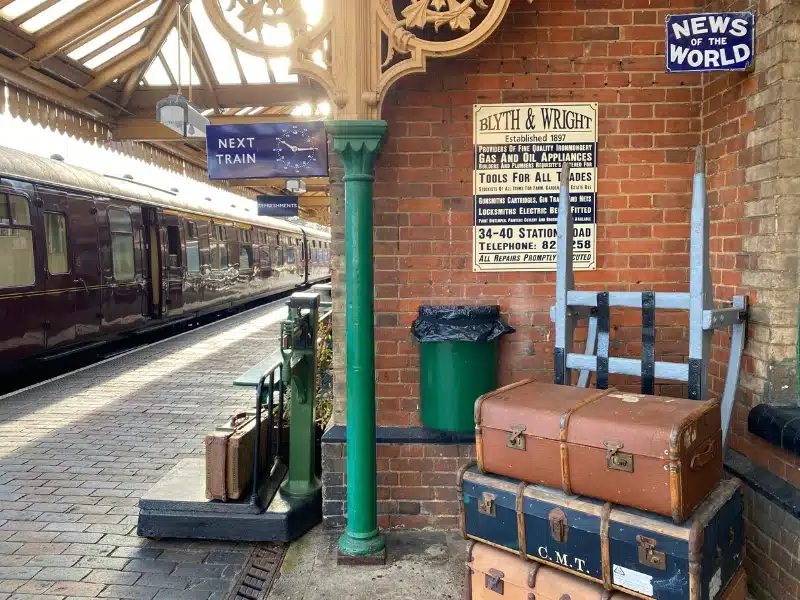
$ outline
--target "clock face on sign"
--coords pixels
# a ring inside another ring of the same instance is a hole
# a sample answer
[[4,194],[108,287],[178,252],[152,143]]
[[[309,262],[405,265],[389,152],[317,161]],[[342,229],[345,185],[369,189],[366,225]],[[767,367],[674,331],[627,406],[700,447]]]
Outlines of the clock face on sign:
[[276,138],[277,147],[276,151],[278,163],[289,172],[302,173],[318,164],[318,149],[310,132],[304,127],[300,125],[292,125],[280,133]]

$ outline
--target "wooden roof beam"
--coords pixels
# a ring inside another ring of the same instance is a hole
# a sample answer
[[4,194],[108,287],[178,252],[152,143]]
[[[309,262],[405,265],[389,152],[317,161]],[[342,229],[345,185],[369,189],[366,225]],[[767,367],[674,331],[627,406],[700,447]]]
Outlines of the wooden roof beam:
[[32,70],[21,73],[12,69],[13,61],[0,55],[0,79],[4,79],[12,85],[62,105],[81,114],[89,116],[103,122],[107,122],[107,106],[88,98],[78,101],[73,95],[74,89],[62,84],[51,78]]
[[[79,37],[62,49],[65,54],[67,54],[87,43],[111,29],[120,23],[133,16],[160,0],[147,0],[127,9],[108,21]],[[157,15],[163,13],[160,6]]]
[[102,24],[122,11],[138,3],[141,0],[97,0],[89,3],[79,13],[58,21],[59,27],[49,26],[43,30],[35,46],[22,57],[14,61],[16,70],[24,68],[28,63],[35,62],[57,51],[78,36],[83,34]]
[[145,41],[148,47],[152,49],[152,54],[150,58],[128,74],[123,90],[117,103],[123,107],[127,106],[141,79],[154,60],[159,60],[160,51],[171,29],[172,21],[178,9],[177,4],[165,1],[158,9],[157,16],[164,20],[150,27],[145,36]]
[[19,26],[23,23],[56,4],[60,0],[47,0],[37,5],[15,18],[12,22],[15,26]]
[[[110,64],[97,73],[96,77],[90,81],[78,95],[81,98],[100,89],[108,83],[130,71],[134,71],[138,66],[151,61],[158,51],[172,26],[172,21],[178,9],[177,3],[171,3],[162,20],[154,25],[153,35],[149,42],[144,42],[137,45],[128,53],[124,53]],[[138,77],[135,81],[138,85]]]

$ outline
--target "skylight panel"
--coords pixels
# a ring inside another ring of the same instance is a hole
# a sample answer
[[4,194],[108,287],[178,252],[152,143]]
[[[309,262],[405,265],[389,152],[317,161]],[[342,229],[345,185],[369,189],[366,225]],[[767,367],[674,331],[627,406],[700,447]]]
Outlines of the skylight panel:
[[238,84],[242,83],[230,46],[223,38],[212,24],[209,19],[202,2],[194,2],[192,8],[192,14],[195,24],[212,66],[217,80],[220,84]]
[[289,71],[291,64],[289,57],[282,57],[280,58],[269,59],[269,64],[276,82],[281,83],[293,83],[298,81],[298,78],[296,74],[290,74]]
[[145,73],[145,80],[148,85],[155,86],[169,86],[173,84],[160,58],[157,57]]
[[322,18],[324,6],[323,4],[323,0],[301,0],[301,5],[306,14],[307,24],[312,26],[318,24]]
[[41,4],[46,0],[15,0],[0,10],[0,16],[10,21],[24,14],[30,10]]
[[[200,82],[193,64],[190,70],[190,63],[188,53],[182,42],[179,44],[177,32],[174,27],[170,32],[161,50],[162,54],[173,77],[183,85],[189,86],[190,82],[190,73],[191,75],[191,84],[196,85]],[[179,79],[178,58],[180,52],[180,77]]]
[[159,5],[156,3],[137,13],[119,23],[110,29],[72,51],[68,55],[75,60],[79,60],[111,41],[125,32],[133,29],[155,15]]
[[137,34],[132,35],[122,40],[118,43],[89,60],[84,65],[92,70],[102,65],[130,48],[140,41],[144,32],[142,31]]
[[68,14],[87,2],[87,0],[60,0],[60,1],[20,25],[26,31],[33,33],[49,25],[64,16]]
[[266,61],[262,58],[251,55],[237,50],[239,61],[245,76],[246,82],[252,84],[257,84],[270,83],[270,78]]

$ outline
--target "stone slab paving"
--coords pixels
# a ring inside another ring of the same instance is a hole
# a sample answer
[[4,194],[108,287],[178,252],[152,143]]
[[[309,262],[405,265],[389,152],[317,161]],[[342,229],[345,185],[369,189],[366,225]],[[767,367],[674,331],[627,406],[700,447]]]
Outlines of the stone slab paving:
[[280,320],[286,316],[285,301],[276,302],[21,392],[0,398],[0,600],[106,598],[141,600],[215,600],[225,598],[247,558],[249,544],[144,539],[136,536],[137,500],[179,460],[202,453],[204,435],[239,409],[251,406],[255,393],[250,389],[231,386],[237,376],[269,354],[277,354]]

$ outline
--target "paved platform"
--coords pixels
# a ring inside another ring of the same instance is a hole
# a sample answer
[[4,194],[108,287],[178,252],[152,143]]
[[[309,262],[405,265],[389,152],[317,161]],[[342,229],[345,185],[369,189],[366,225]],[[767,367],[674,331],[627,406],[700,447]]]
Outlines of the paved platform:
[[277,349],[280,321],[287,313],[282,300],[105,362],[32,389],[0,398],[0,600],[17,599],[114,598],[140,600],[215,600],[224,598],[247,558],[249,544],[152,540],[136,537],[137,499],[182,458],[202,456],[204,435],[236,410],[253,404],[254,390],[231,385],[236,376]]
[[328,531],[318,527],[290,546],[268,599],[275,600],[458,600],[463,597],[466,550],[467,542],[463,540],[458,532],[422,530],[412,531],[394,530],[386,532],[387,550],[387,562],[386,566],[340,567],[336,565],[337,545],[341,532]]

